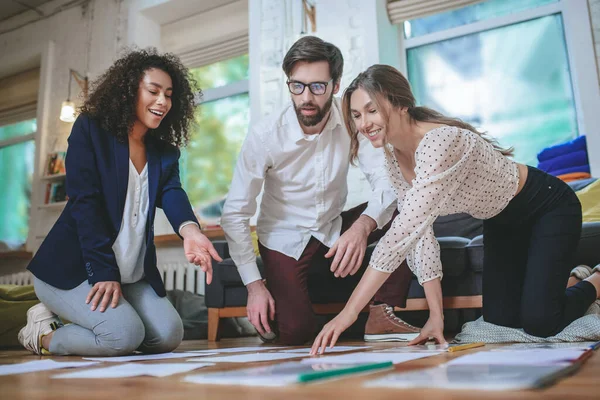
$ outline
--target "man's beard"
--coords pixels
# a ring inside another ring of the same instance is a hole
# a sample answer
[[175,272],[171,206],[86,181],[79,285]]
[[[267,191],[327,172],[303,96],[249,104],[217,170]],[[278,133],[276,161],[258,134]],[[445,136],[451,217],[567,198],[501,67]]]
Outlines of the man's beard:
[[[314,126],[320,123],[331,109],[332,102],[333,98],[333,92],[330,97],[323,107],[322,109],[317,105],[311,102],[305,103],[298,107],[295,102],[293,102],[294,108],[298,118],[300,124],[309,127]],[[307,108],[316,109],[316,114],[308,116],[302,114],[302,108]]]

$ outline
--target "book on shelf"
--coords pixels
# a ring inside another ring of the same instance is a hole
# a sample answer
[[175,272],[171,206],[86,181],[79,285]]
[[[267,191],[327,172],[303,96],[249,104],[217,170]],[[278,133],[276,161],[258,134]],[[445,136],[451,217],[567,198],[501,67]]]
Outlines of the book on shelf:
[[62,202],[66,201],[68,198],[66,191],[66,186],[64,180],[59,182],[52,182],[46,184],[46,190],[44,204],[50,204]]
[[48,160],[47,160],[45,176],[50,176],[62,174],[66,174],[65,162],[66,152],[54,152],[48,154]]

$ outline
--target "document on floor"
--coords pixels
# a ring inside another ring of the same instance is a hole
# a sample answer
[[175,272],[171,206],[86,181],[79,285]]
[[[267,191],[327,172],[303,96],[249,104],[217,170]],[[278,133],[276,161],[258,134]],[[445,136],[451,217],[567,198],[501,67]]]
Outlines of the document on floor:
[[309,364],[298,362],[285,363],[228,371],[190,375],[185,377],[183,381],[202,384],[233,385],[260,386],[284,386],[299,383],[304,383],[328,379],[340,378],[353,374],[361,374],[394,368],[392,362],[374,363],[340,364],[323,363]]
[[[372,348],[372,346],[336,346],[332,349],[328,348],[325,349],[325,353],[347,352],[350,351],[362,350]],[[285,350],[281,350],[278,352],[289,353],[296,353],[305,354],[303,353],[309,354],[312,348],[308,347],[306,348],[291,349]]]
[[258,353],[234,355],[209,357],[203,357],[200,359],[189,359],[188,362],[213,362],[217,363],[221,362],[240,363],[258,362],[267,361],[272,361],[296,358],[305,357],[309,354],[304,355],[291,353],[281,353],[273,352],[271,353]]
[[568,375],[576,370],[577,365],[545,365],[537,366],[525,365],[521,366],[493,365],[445,365],[402,373],[389,374],[380,378],[365,382],[364,387],[415,388],[454,389],[463,390],[518,390],[539,388],[549,384],[564,376]]
[[84,357],[85,360],[99,361],[110,362],[121,362],[144,361],[153,360],[172,359],[181,358],[198,357],[202,357],[216,354],[218,353],[200,353],[190,352],[174,353],[170,353],[156,354],[142,354],[129,356],[109,357]]
[[269,351],[273,350],[284,349],[285,347],[256,346],[254,347],[246,347],[224,348],[213,349],[201,350],[192,350],[189,352],[209,354],[230,353],[255,352],[264,351]]
[[482,351],[456,358],[447,363],[449,365],[511,365],[515,366],[520,365],[548,365],[569,363],[575,361],[581,357],[585,351],[574,349],[535,349],[531,350]]
[[391,361],[392,363],[397,364],[440,354],[442,352],[434,353],[402,353],[380,352],[361,352],[359,353],[355,353],[340,355],[315,357],[301,360],[305,363],[371,363]]
[[97,362],[58,362],[48,359],[46,360],[37,360],[23,363],[0,365],[0,376],[5,375],[19,374],[33,372],[37,372],[57,369],[70,368],[76,368],[85,367],[97,364]]
[[585,350],[590,349],[598,343],[594,342],[559,342],[557,343],[518,343],[493,349],[493,351],[523,350],[546,349],[562,349]]
[[89,369],[56,375],[51,378],[60,379],[83,378],[88,379],[121,378],[127,377],[142,376],[164,377],[176,374],[188,372],[196,369],[216,365],[212,363],[171,363],[151,364],[127,363],[108,367]]
[[425,345],[402,346],[389,348],[384,350],[379,350],[379,352],[386,353],[390,352],[391,353],[439,353],[448,351],[449,345],[429,344],[423,344]]

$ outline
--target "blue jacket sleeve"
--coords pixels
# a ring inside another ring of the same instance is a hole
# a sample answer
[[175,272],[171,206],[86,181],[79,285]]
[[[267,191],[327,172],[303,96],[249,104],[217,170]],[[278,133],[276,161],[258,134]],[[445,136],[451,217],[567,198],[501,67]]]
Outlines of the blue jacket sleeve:
[[158,200],[157,205],[162,208],[175,232],[179,235],[179,228],[182,223],[188,221],[198,222],[192,209],[190,202],[186,193],[182,187],[180,179],[179,161],[180,153],[177,149],[176,161],[170,170],[169,175],[163,187]]
[[120,273],[112,246],[116,237],[110,225],[110,219],[106,208],[105,199],[96,160],[93,141],[90,132],[90,119],[84,116],[80,116],[75,123],[68,141],[68,149],[66,157],[66,182],[67,192],[71,206],[71,214],[75,221],[84,262],[90,284],[105,281],[115,281],[120,282]]

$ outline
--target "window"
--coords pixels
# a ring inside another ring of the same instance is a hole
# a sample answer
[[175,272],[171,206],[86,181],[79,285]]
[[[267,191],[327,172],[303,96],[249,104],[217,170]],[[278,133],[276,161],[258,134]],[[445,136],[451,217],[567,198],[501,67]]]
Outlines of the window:
[[220,217],[220,206],[228,192],[237,158],[248,129],[250,105],[248,91],[248,54],[190,70],[204,93],[200,105],[197,109],[196,120],[190,142],[183,153],[181,173],[182,181],[193,207],[205,217]]
[[9,249],[17,249],[26,243],[29,227],[29,213],[31,202],[31,195],[35,153],[35,133],[37,129],[35,118],[8,125],[0,126],[0,194],[0,241],[7,245]]
[[407,71],[418,104],[431,107],[449,116],[461,118],[498,139],[502,146],[515,146],[515,161],[537,166],[536,154],[545,147],[573,138],[579,135],[569,56],[567,49],[561,4],[556,0],[492,0],[461,9],[404,23]]

